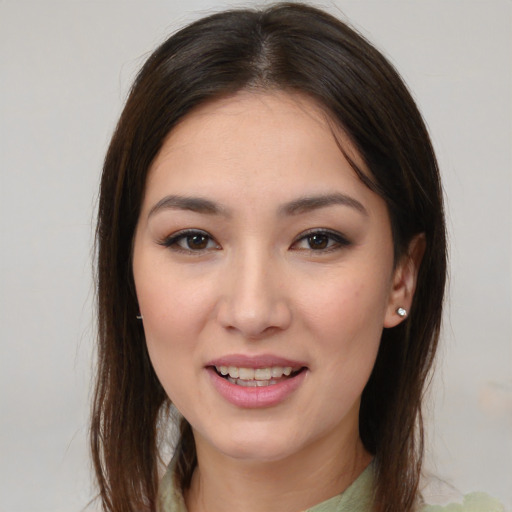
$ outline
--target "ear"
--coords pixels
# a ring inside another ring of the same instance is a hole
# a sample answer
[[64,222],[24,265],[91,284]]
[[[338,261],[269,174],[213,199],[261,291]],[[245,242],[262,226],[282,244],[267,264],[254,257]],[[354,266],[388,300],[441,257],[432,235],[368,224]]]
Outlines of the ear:
[[[390,291],[389,300],[384,321],[384,327],[388,328],[396,326],[406,318],[411,306],[416,286],[419,269],[426,247],[426,239],[424,233],[420,233],[413,238],[409,244],[407,250],[398,263],[393,274],[393,278],[392,287]],[[397,313],[398,308],[403,308],[407,313],[402,316]]]

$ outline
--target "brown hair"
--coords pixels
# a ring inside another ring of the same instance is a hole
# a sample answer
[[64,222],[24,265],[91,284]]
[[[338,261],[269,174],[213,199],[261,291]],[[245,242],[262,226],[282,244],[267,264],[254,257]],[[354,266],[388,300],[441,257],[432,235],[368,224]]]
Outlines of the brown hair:
[[[99,333],[98,366],[91,427],[92,454],[104,511],[114,512],[156,509],[159,459],[159,424],[168,411],[170,403],[150,364],[142,328],[136,317],[138,310],[131,265],[132,242],[142,200],[147,173],[167,134],[191,109],[205,101],[246,89],[275,89],[297,91],[312,97],[347,134],[371,172],[370,178],[352,164],[361,179],[386,201],[391,219],[396,261],[416,234],[424,232],[427,243],[409,319],[397,327],[384,330],[375,367],[363,393],[360,411],[360,435],[367,450],[375,455],[375,512],[412,511],[416,502],[423,450],[422,398],[438,342],[446,271],[446,246],[442,194],[436,159],[422,117],[397,72],[377,50],[350,27],[322,11],[303,4],[282,3],[263,10],[234,10],[215,14],[191,24],[168,39],[148,59],[136,79],[106,155],[101,185],[97,231],[97,266]],[[178,470],[186,488],[195,465],[195,447],[189,424],[182,423]]]

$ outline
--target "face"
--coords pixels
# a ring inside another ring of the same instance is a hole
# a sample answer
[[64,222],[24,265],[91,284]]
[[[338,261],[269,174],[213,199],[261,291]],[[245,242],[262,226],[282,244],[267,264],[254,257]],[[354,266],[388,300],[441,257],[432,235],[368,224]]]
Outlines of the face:
[[[395,312],[403,289],[401,267],[393,267],[393,243],[386,203],[360,181],[339,149],[330,124],[315,103],[305,97],[283,93],[243,93],[204,105],[190,114],[170,133],[150,170],[134,243],[133,271],[149,354],[156,373],[171,400],[191,424],[198,446],[233,458],[275,460],[301,453],[316,445],[336,446],[337,440],[358,441],[358,415],[360,396],[372,370],[383,329],[401,321]],[[362,164],[341,131],[335,135],[355,160]]]

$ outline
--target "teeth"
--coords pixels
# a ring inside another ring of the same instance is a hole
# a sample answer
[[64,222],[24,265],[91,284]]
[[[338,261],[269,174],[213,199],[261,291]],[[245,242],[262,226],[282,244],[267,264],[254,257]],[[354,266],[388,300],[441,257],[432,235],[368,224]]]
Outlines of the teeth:
[[[240,379],[247,380],[254,380],[255,372],[256,371],[252,368],[238,368],[238,376]],[[234,376],[230,374],[230,377],[231,375],[234,379]]]
[[259,381],[268,380],[272,377],[272,373],[271,368],[264,368],[262,369],[256,369],[254,373],[254,378]]
[[231,383],[244,387],[264,387],[273,385],[277,384],[277,380],[250,380],[234,379],[228,376],[227,380]]
[[[281,367],[277,366],[273,367],[257,368],[258,369],[230,366],[216,366],[216,370],[223,376],[229,376],[227,380],[235,380],[237,379],[249,382],[257,381],[260,382],[276,382],[270,379],[276,379],[281,378],[284,376],[288,376],[292,373],[293,369],[292,367]],[[247,384],[251,386],[254,384]]]
[[283,375],[284,371],[283,367],[272,367],[271,371],[272,375],[272,377],[280,377]]

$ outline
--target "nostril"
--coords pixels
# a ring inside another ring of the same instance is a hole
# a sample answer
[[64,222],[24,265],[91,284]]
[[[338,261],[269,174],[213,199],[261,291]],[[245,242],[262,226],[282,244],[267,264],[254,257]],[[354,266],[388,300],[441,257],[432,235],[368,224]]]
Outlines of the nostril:
[[225,299],[219,306],[217,313],[217,318],[223,327],[229,331],[241,333],[246,339],[255,340],[274,335],[290,326],[292,316],[291,311],[287,304],[283,301],[274,299],[272,297],[262,298],[250,302],[246,297],[233,297],[231,300]]

